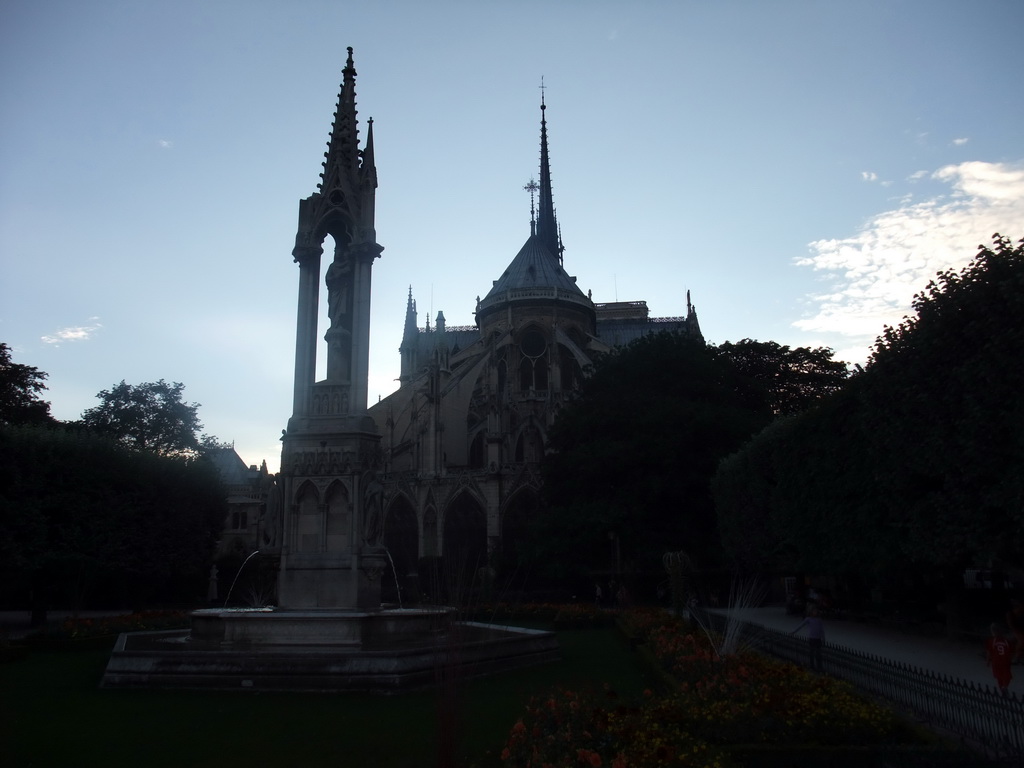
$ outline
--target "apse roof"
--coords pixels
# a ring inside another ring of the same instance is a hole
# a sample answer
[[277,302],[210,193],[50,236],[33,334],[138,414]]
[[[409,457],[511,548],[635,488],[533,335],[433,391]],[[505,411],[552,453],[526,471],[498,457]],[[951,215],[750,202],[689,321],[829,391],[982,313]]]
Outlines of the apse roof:
[[495,298],[510,291],[530,289],[556,288],[561,293],[575,294],[582,297],[583,293],[576,284],[575,278],[567,274],[556,258],[543,244],[539,236],[531,235],[501,276],[496,280],[484,300]]

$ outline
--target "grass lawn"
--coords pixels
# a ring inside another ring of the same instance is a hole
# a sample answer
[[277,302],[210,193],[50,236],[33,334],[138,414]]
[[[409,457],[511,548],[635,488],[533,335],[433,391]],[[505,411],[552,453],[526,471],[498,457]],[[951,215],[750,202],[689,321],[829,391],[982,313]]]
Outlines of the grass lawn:
[[[97,688],[108,657],[108,651],[33,651],[27,658],[0,665],[0,763],[7,768],[66,766],[147,766],[239,768],[284,767],[428,768],[438,765],[440,694],[431,691],[393,695],[127,691],[102,691]],[[625,697],[636,695],[651,684],[641,663],[613,628],[559,632],[562,661],[462,683],[458,689],[456,765],[460,768],[492,768],[500,763],[497,757],[529,697],[559,685],[578,689],[607,683]]]

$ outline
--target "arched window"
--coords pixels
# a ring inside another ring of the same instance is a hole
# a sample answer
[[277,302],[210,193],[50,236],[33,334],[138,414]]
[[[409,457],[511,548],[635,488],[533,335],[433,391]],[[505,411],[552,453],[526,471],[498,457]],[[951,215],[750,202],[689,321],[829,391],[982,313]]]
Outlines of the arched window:
[[498,394],[504,394],[507,384],[507,364],[503,356],[498,362],[497,367],[497,390]]
[[473,438],[470,444],[469,455],[469,467],[472,469],[480,469],[485,467],[486,463],[486,458],[484,434],[484,430],[479,430]]
[[535,425],[529,425],[520,433],[516,441],[514,454],[516,463],[534,463],[540,461],[543,451],[543,440],[540,432]]
[[437,557],[438,553],[437,520],[437,514],[435,509],[431,507],[427,509],[424,514],[423,527],[423,551],[424,557]]
[[548,344],[542,332],[538,328],[532,327],[523,331],[519,339],[519,348],[521,355],[519,366],[519,375],[520,387],[521,391],[538,390],[546,390],[548,386]]

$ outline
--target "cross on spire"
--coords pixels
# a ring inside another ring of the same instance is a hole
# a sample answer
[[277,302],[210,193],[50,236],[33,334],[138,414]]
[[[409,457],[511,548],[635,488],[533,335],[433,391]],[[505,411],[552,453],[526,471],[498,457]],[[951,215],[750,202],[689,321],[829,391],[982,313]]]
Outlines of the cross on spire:
[[540,188],[540,185],[532,177],[529,182],[522,188],[530,193],[531,205],[530,212],[531,234],[535,234],[536,219],[535,216],[535,195]]

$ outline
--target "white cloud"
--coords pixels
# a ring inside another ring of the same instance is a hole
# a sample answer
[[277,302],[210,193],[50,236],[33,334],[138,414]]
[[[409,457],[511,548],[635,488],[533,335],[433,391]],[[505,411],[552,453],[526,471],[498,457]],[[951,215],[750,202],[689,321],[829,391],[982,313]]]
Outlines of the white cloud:
[[863,180],[868,181],[874,181],[878,179],[877,173],[869,171],[862,171],[861,174]]
[[1002,202],[1020,201],[1024,187],[1024,167],[1015,168],[1002,164],[994,164],[976,161],[946,166],[933,173],[933,178],[952,183],[958,196],[973,199],[981,199]]
[[160,139],[156,142],[161,149],[169,149],[173,147],[173,142],[169,140],[164,139]]
[[962,138],[957,138],[953,139],[952,144],[956,146],[963,146],[969,142],[969,138],[964,137]]
[[90,318],[90,325],[68,327],[60,329],[52,335],[46,335],[41,337],[42,341],[47,344],[57,345],[64,342],[70,342],[87,341],[102,327],[97,318]]
[[[811,255],[795,262],[828,274],[831,280],[829,292],[808,297],[816,310],[793,324],[804,331],[837,334],[852,347],[868,348],[886,325],[895,326],[911,311],[912,297],[923,289],[939,270],[964,267],[977,252],[977,245],[990,243],[993,232],[1018,240],[1024,233],[1018,230],[1024,220],[1024,166],[974,161],[944,167],[930,174],[932,179],[948,184],[951,192],[918,203],[902,202],[898,208],[874,216],[854,237],[818,240],[809,244]],[[912,178],[923,178],[925,174],[918,172]]]

